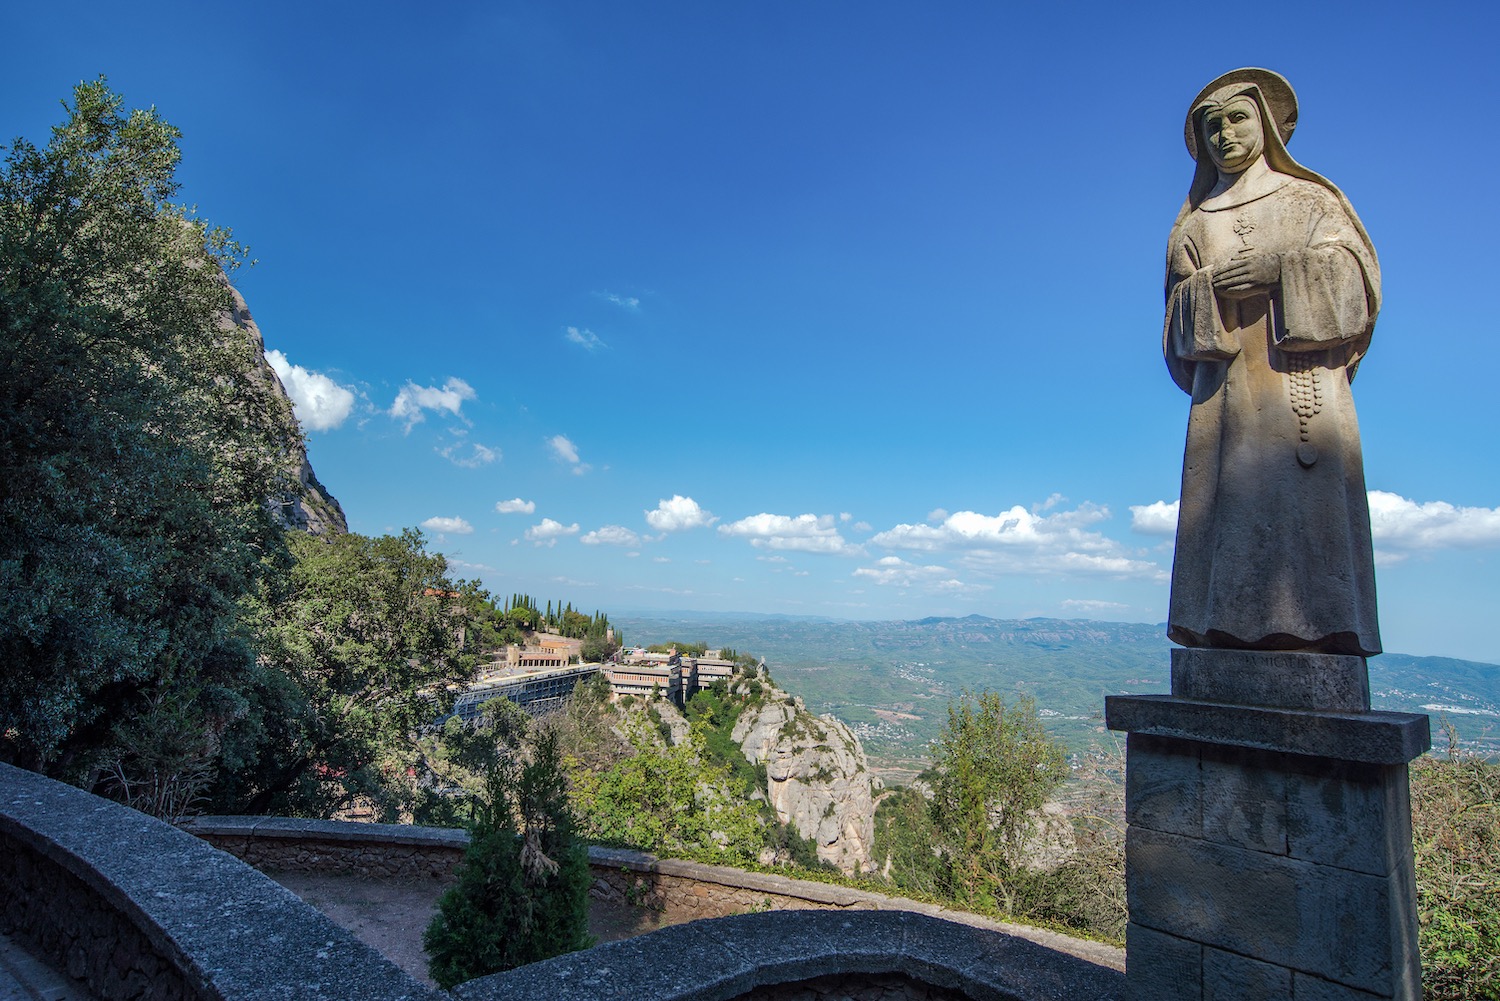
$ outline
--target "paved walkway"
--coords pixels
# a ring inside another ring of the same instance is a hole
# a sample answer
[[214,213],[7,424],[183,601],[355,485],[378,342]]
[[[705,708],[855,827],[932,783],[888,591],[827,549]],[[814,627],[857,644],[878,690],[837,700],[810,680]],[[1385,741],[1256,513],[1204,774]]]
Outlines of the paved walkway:
[[0,1001],[92,1001],[92,997],[83,987],[34,956],[5,935],[0,935]]

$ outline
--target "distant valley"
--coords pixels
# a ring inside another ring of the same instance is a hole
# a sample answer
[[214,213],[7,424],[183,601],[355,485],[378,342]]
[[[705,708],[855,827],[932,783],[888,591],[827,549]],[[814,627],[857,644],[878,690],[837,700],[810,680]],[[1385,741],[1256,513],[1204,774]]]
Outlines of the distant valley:
[[[981,616],[869,622],[766,616],[666,613],[659,616],[612,616],[628,642],[700,641],[762,656],[780,685],[802,698],[813,713],[833,713],[858,733],[874,767],[897,775],[923,768],[928,744],[941,731],[948,701],[965,689],[993,689],[1009,697],[1032,696],[1050,731],[1078,751],[1115,740],[1102,724],[1104,695],[1169,691],[1169,645],[1161,625],[1053,619],[999,620]],[[1442,721],[1450,721],[1465,747],[1500,757],[1500,665],[1388,652],[1369,661],[1373,708],[1431,713],[1435,745],[1443,748]]]

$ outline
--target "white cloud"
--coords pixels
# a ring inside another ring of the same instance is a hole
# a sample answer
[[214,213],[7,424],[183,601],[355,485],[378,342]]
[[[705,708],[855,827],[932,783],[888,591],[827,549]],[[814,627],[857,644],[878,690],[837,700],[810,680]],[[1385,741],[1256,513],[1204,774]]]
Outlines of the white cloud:
[[660,500],[657,509],[644,511],[647,523],[656,530],[663,532],[679,531],[712,525],[718,518],[702,508],[692,498],[674,494],[670,500],[664,499]]
[[572,326],[566,327],[565,339],[570,342],[581,346],[591,352],[599,348],[607,346],[598,336],[588,329],[582,329]]
[[719,532],[728,536],[748,539],[754,546],[771,549],[855,556],[865,554],[862,547],[848,543],[837,530],[834,516],[806,514],[795,516],[762,513],[728,524],[719,526]]
[[1417,502],[1386,491],[1372,490],[1368,492],[1372,533],[1375,544],[1403,550],[1428,550],[1479,547],[1500,545],[1500,508],[1459,507],[1443,501]]
[[435,449],[441,456],[459,467],[475,469],[496,461],[501,457],[500,451],[476,442],[470,442],[466,455],[462,442]]
[[566,526],[550,518],[544,518],[541,522],[525,531],[524,537],[538,546],[555,546],[558,538],[575,535],[579,532],[580,526],[576,523]]
[[859,532],[866,533],[871,531],[873,527],[869,522],[862,520],[854,523],[852,530]]
[[582,462],[576,445],[566,436],[559,434],[546,439],[546,443],[553,452],[556,459],[572,466],[572,471],[577,475],[581,475],[591,468],[589,464]]
[[919,566],[908,562],[897,556],[888,556],[877,560],[874,567],[862,567],[854,570],[851,576],[866,579],[883,586],[910,586],[917,583],[927,583],[945,578],[952,573],[948,568],[938,565]]
[[473,532],[473,526],[461,517],[448,517],[436,516],[422,522],[420,527],[433,532],[447,534],[469,534]]
[[503,500],[496,503],[495,510],[503,514],[518,513],[533,514],[536,506],[534,502],[517,497],[510,500]]
[[949,514],[938,524],[901,524],[872,537],[871,543],[889,548],[923,552],[948,551],[963,553],[959,561],[968,567],[995,573],[1035,573],[1094,574],[1162,579],[1165,575],[1155,563],[1131,558],[1123,546],[1089,527],[1110,518],[1108,507],[1085,503],[1076,508],[1045,515],[1017,506],[992,517],[967,510]]
[[1143,505],[1131,505],[1132,522],[1131,526],[1134,531],[1149,535],[1174,535],[1178,521],[1179,501],[1170,502],[1158,501]]
[[607,525],[580,536],[579,542],[589,545],[598,545],[603,544],[634,547],[641,545],[641,538],[637,533],[625,527],[616,525]]
[[[1367,493],[1373,540],[1377,545],[1399,550],[1420,551],[1500,545],[1500,508],[1461,507],[1442,501],[1417,502],[1387,491],[1371,490]],[[1151,504],[1131,506],[1133,529],[1144,534],[1169,535],[1175,532],[1179,503],[1158,501]],[[1404,556],[1387,552],[1377,559],[1384,564],[1399,562]]]
[[1116,611],[1123,611],[1130,607],[1126,604],[1112,601],[1089,599],[1067,599],[1061,602],[1062,607],[1072,610],[1091,612]]
[[628,310],[634,311],[640,308],[640,299],[636,297],[619,295],[614,293],[606,292],[601,294],[605,300]]
[[653,562],[659,564],[672,562],[670,558],[662,556],[653,557]]
[[303,428],[310,431],[323,431],[338,427],[350,415],[354,402],[354,393],[326,376],[289,363],[282,351],[272,349],[265,353],[266,360],[284,386],[293,404],[294,414]]
[[926,520],[929,522],[936,522],[940,523],[948,517],[949,512],[945,508],[939,507],[929,512]]
[[405,421],[408,432],[412,426],[425,420],[425,411],[446,412],[460,418],[462,403],[477,398],[474,389],[462,379],[450,376],[441,388],[419,386],[409,381],[398,393],[388,413],[393,418]]

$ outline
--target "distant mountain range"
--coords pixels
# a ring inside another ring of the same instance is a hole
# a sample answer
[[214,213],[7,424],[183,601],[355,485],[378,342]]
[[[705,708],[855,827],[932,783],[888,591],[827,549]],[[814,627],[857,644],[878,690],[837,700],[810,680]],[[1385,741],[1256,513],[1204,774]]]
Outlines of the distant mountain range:
[[[993,689],[1009,697],[1032,696],[1051,731],[1077,750],[1115,739],[1103,726],[1104,695],[1166,693],[1169,689],[1169,648],[1164,625],[1053,619],[999,620],[980,616],[868,622],[780,616],[698,613],[666,613],[610,618],[630,643],[702,642],[763,656],[778,684],[802,698],[812,712],[831,712],[858,732],[873,763],[903,770],[919,765],[946,718],[946,704],[963,690]],[[1447,746],[1440,727],[1450,721],[1465,746],[1500,756],[1500,666],[1445,658],[1386,653],[1369,661],[1373,708],[1431,713],[1436,746]]]

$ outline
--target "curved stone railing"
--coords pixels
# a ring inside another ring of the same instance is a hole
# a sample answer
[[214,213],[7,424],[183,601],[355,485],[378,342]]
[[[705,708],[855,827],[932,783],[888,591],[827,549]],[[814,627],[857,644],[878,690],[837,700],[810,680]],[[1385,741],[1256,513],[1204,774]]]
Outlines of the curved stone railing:
[[83,791],[7,765],[0,765],[0,928],[83,983],[100,1001],[278,1001],[359,998],[365,1001],[428,1001],[440,997],[261,873],[183,831]]
[[[969,926],[892,906],[901,902],[851,889],[628,853],[594,852],[595,872],[646,882],[670,900],[661,880],[678,880],[690,895],[729,906],[749,897],[751,905],[833,909],[750,913],[681,925],[462,984],[449,995],[427,989],[254,868],[188,833],[66,785],[0,764],[0,928],[81,980],[100,1001],[290,1001],[356,998],[366,1001],[517,1001],[538,998],[578,1001],[644,997],[657,1001],[763,1001],[848,995],[888,999],[1039,1001],[1052,998],[1107,999],[1123,997],[1123,978],[1099,949],[1106,965],[992,929]],[[413,876],[450,872],[463,844],[462,832],[265,818],[209,818],[190,825],[201,835],[264,861],[273,854],[297,868]]]
[[505,1001],[546,997],[550,1001],[599,1001],[606,998],[697,1001],[787,1001],[809,997],[999,1001],[1041,1001],[1045,999],[1123,1000],[1124,975],[1020,938],[905,911],[755,913],[672,926],[641,937],[615,942],[458,985],[452,992],[462,1001]]

